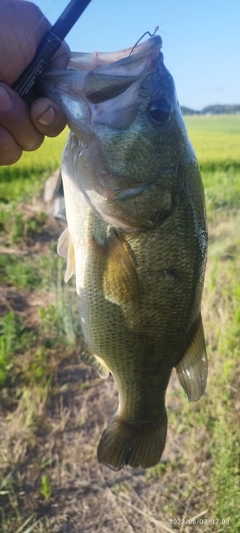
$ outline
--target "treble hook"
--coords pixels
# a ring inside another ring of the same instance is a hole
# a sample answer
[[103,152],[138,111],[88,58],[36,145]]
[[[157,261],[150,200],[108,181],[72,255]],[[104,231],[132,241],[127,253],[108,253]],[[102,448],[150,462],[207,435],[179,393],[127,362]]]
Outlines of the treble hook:
[[130,56],[138,44],[145,36],[146,35],[150,35],[148,36],[153,37],[159,29],[159,26],[156,26],[153,33],[152,34],[148,31],[147,31],[140,37],[131,50],[129,54],[129,56]]

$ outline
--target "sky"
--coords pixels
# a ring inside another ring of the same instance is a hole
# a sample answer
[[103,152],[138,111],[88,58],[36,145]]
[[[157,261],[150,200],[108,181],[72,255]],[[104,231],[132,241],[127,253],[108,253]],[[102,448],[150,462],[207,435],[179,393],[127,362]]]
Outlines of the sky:
[[[163,41],[163,50],[165,65],[174,77],[180,105],[199,110],[211,104],[240,104],[240,0],[109,0],[92,0],[82,15],[68,35],[66,39],[72,51],[92,52],[97,51],[112,51],[133,46],[146,30],[152,33],[157,25]],[[67,5],[69,0],[35,0],[35,2],[53,25]]]

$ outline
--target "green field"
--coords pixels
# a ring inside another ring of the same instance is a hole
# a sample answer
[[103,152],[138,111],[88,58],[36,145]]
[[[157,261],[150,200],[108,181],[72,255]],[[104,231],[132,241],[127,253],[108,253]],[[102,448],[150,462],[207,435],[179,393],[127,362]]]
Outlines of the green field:
[[19,201],[24,200],[30,194],[37,193],[43,185],[45,180],[49,175],[51,171],[57,168],[60,164],[62,151],[67,137],[67,127],[62,134],[56,139],[46,138],[43,144],[38,151],[32,152],[25,152],[20,160],[15,164],[11,166],[0,167],[0,201],[5,202],[16,200]]
[[239,134],[240,136],[240,115],[233,116],[229,115],[215,116],[192,116],[186,117],[186,121],[189,131],[191,139],[197,153],[200,162],[201,168],[203,172],[218,170],[223,171],[231,169],[240,171]]
[[239,365],[240,341],[240,116],[186,116],[186,124],[200,163],[205,191],[209,228],[209,252],[202,310],[209,362],[209,374],[207,391],[198,403],[189,403],[180,388],[174,372],[168,389],[167,402],[169,425],[166,448],[160,464],[146,471],[126,467],[117,474],[96,463],[96,448],[102,430],[117,404],[116,389],[112,379],[102,380],[79,360],[84,348],[80,330],[74,284],[63,285],[64,261],[56,255],[56,241],[64,226],[47,215],[42,199],[44,181],[59,164],[67,132],[56,139],[47,139],[39,151],[25,154],[15,166],[0,168],[0,382],[0,532],[5,533],[76,533],[80,532],[119,533],[151,533],[167,531],[185,533],[240,533],[240,470]]

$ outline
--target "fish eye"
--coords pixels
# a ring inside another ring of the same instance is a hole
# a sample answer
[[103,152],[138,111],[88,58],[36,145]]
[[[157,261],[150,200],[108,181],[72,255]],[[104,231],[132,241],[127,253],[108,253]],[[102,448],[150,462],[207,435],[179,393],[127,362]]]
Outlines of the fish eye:
[[155,123],[162,124],[166,123],[169,119],[171,115],[171,108],[170,104],[165,98],[161,98],[151,103],[151,105],[149,111],[150,115],[152,119]]

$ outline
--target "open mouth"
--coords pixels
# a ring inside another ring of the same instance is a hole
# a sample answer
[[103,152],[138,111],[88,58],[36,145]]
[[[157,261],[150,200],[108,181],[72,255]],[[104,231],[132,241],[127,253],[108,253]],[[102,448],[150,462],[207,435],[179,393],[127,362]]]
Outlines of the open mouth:
[[161,52],[162,41],[160,36],[156,36],[138,45],[134,49],[130,48],[115,52],[105,53],[82,54],[74,57],[70,60],[69,67],[79,70],[85,73],[84,86],[84,92],[89,102],[94,103],[99,103],[113,98],[126,91],[131,84],[153,71],[156,65],[156,62]]
[[162,40],[160,36],[156,35],[141,43],[132,48],[127,48],[119,51],[102,53],[97,52],[89,53],[72,53],[72,55],[67,70],[63,71],[53,70],[43,74],[39,83],[42,88],[50,91],[51,87],[74,96],[84,95],[90,103],[99,103],[111,99],[127,90],[129,86],[138,80],[143,78],[149,74],[155,69],[157,60],[161,54]]

